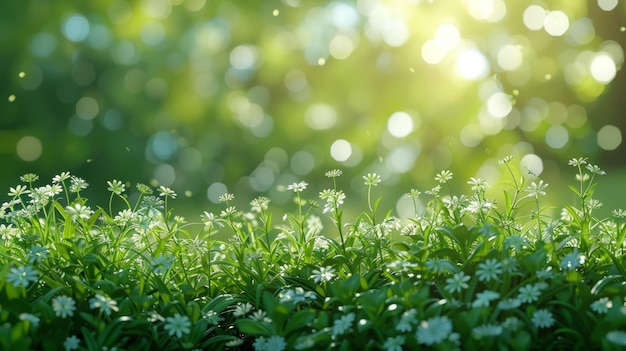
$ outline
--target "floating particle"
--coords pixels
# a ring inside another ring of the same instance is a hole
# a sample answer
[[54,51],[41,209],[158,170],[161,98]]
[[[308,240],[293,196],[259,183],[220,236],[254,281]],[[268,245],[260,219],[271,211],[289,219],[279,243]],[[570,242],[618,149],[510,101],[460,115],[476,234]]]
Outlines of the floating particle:
[[552,78],[551,74],[546,74],[545,77],[546,80],[550,80]]
[[20,78],[24,78],[26,74],[24,73],[26,72],[21,71],[20,73],[19,71],[18,77]]
[[319,58],[318,61],[318,65],[322,66],[323,65],[326,63],[326,59],[324,58]]
[[8,100],[10,102],[14,102],[16,100],[16,96],[14,94],[10,94],[12,95],[9,95]]
[[514,89],[512,92],[512,93],[514,96],[518,96],[520,92],[518,91],[520,90]]
[[409,68],[411,69],[409,69],[411,73],[414,73],[415,71],[416,70],[412,67]]
[[620,29],[621,32],[626,32],[626,27],[622,26]]
[[274,17],[275,16],[277,16],[281,13],[280,12],[278,9],[274,9],[272,13]]

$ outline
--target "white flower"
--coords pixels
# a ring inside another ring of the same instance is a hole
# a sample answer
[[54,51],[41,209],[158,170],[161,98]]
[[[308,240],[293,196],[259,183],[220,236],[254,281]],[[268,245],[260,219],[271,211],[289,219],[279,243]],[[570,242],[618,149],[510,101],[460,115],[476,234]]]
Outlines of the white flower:
[[241,304],[243,303],[238,303],[235,307],[233,314],[234,317],[240,317],[244,316],[250,312],[252,310],[253,306],[249,303]]
[[112,311],[118,311],[117,302],[111,298],[98,294],[94,295],[96,296],[89,300],[89,304],[91,309],[97,309],[101,312],[107,315],[110,315]]
[[537,301],[540,295],[540,287],[536,285],[531,284],[527,284],[519,289],[519,293],[517,299],[518,299],[523,303],[531,303]]
[[598,300],[594,301],[590,306],[592,310],[599,314],[606,314],[610,308],[612,308],[613,304],[611,300],[607,297],[603,297]]
[[444,316],[437,316],[424,321],[420,322],[416,335],[417,340],[421,344],[429,345],[429,346],[442,341],[448,338],[452,332],[452,324],[448,317]]
[[545,309],[539,309],[533,313],[531,320],[538,328],[548,328],[552,326],[555,322],[555,320],[551,312]]
[[66,338],[63,344],[66,351],[69,351],[78,349],[80,344],[80,339],[74,335],[71,336]]
[[349,313],[345,315],[334,321],[334,326],[333,324],[332,331],[333,335],[340,335],[346,332],[350,329],[355,318],[355,314],[353,313]]
[[93,212],[90,208],[79,203],[76,203],[76,204],[72,206],[68,206],[65,208],[67,212],[70,216],[72,222],[76,222],[79,219],[85,220],[89,219]]
[[578,253],[578,249],[576,247],[573,252],[566,255],[562,258],[561,262],[561,266],[564,270],[571,271],[575,269],[585,262],[585,256]]
[[36,316],[32,314],[28,313],[21,313],[19,316],[20,319],[23,320],[29,321],[33,326],[38,326],[40,321],[40,319]]
[[288,190],[292,190],[297,193],[304,191],[307,188],[308,184],[308,183],[302,181],[298,183],[294,183],[288,186],[287,187]]
[[177,313],[172,317],[167,317],[165,320],[166,324],[165,324],[164,328],[170,336],[176,336],[179,338],[183,336],[183,334],[189,334],[190,332],[191,323],[188,317],[181,315]]
[[329,267],[320,267],[319,269],[313,270],[311,276],[310,274],[310,278],[314,280],[315,283],[323,282],[327,282],[333,279],[335,271],[332,267],[328,266]]
[[491,301],[496,299],[500,297],[500,294],[496,292],[488,290],[485,290],[485,291],[477,293],[476,297],[477,297],[475,301],[472,303],[472,307],[488,307]]
[[464,272],[460,272],[455,274],[450,278],[446,280],[447,285],[445,286],[445,290],[451,293],[458,292],[464,289],[468,288],[467,280],[468,281],[471,279],[470,276],[464,274]]
[[415,316],[417,312],[415,309],[411,309],[406,311],[402,314],[400,321],[395,327],[396,330],[400,332],[408,332],[412,331],[413,327],[413,324],[417,323],[417,320]]
[[614,344],[622,346],[626,346],[626,332],[624,331],[619,330],[615,330],[607,333],[606,336],[607,339]]
[[483,281],[498,280],[500,275],[502,272],[502,263],[495,259],[489,259],[484,262],[478,264],[478,268],[476,274],[478,277],[479,281]]
[[405,341],[405,336],[401,335],[397,335],[399,336],[391,337],[387,338],[383,346],[383,348],[387,351],[402,351],[402,346],[404,345]]
[[19,286],[28,287],[31,282],[36,282],[38,279],[38,273],[33,267],[29,266],[20,266],[11,268],[5,280],[15,287],[21,287]]
[[52,299],[52,307],[55,314],[58,317],[64,318],[69,316],[73,316],[75,309],[76,311],[76,306],[75,300],[70,297],[64,295],[60,295]]

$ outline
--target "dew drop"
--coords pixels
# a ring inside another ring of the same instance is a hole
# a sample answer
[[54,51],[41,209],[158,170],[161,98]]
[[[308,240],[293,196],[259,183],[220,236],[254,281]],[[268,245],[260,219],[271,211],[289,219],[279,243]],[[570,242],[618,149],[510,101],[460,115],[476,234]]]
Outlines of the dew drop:
[[275,16],[277,16],[281,13],[280,12],[278,9],[274,9],[272,13],[274,17]]
[[21,71],[20,73],[19,71],[18,77],[20,78],[24,78],[26,74],[24,73],[26,72]]
[[12,95],[9,95],[8,100],[10,102],[14,102],[16,100],[16,96],[14,94],[10,94]]

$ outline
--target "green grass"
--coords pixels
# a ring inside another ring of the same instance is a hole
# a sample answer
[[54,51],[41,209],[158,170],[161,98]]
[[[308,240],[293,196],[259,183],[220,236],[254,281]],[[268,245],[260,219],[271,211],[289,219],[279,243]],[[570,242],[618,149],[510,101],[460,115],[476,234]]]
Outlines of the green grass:
[[[468,193],[455,195],[447,192],[455,178],[448,170],[437,174],[433,188],[407,191],[417,210],[412,218],[395,218],[392,211],[380,208],[381,177],[373,173],[363,176],[367,201],[358,217],[344,218],[344,200],[350,195],[337,188],[338,169],[326,173],[330,187],[318,194],[307,193],[308,183],[300,182],[286,186],[295,195],[292,209],[275,209],[266,197],[256,198],[246,210],[233,207],[234,194],[223,194],[220,213],[203,212],[190,221],[174,214],[171,206],[176,195],[171,189],[125,184],[115,180],[108,183],[110,202],[97,206],[80,195],[88,183],[66,172],[55,177],[49,185],[39,186],[36,174],[23,175],[21,184],[9,189],[10,200],[0,207],[0,350],[359,350],[475,350],[479,349],[522,350],[544,349],[619,350],[626,346],[626,268],[624,245],[626,211],[615,208],[607,219],[594,217],[601,203],[592,197],[598,180],[605,172],[583,159],[570,160],[578,179],[570,188],[578,200],[558,207],[557,218],[545,214],[557,204],[542,203],[548,185],[539,179],[528,181],[518,175],[507,158],[500,162],[512,179],[497,190],[479,178],[467,181]],[[490,198],[496,193],[505,199],[497,204]]]

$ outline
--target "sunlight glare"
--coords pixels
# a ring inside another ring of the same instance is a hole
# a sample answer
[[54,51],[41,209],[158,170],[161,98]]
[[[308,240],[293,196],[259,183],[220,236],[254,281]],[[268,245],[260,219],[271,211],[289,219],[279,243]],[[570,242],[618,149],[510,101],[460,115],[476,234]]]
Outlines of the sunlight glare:
[[499,118],[503,118],[507,116],[511,112],[512,108],[512,104],[510,95],[501,92],[497,92],[491,95],[487,101],[487,111],[494,117]]
[[599,7],[604,11],[611,11],[616,8],[618,4],[618,0],[598,0],[597,2]]
[[551,11],[544,17],[544,28],[549,35],[554,36],[562,36],[568,30],[569,26],[569,21],[568,17],[564,12],[560,11]]
[[454,48],[459,45],[461,37],[459,29],[455,25],[451,24],[443,24],[438,27],[435,33],[434,37],[437,42],[441,43],[442,47],[446,50],[450,50]]
[[405,44],[409,37],[409,32],[408,28],[405,23],[399,20],[389,20],[384,26],[382,31],[383,39],[387,44],[393,47],[399,47]]
[[456,64],[456,70],[460,77],[466,80],[479,80],[486,77],[489,73],[490,69],[488,61],[482,53],[476,49],[472,48],[464,50],[458,57]]
[[545,141],[547,145],[554,149],[560,149],[566,146],[569,140],[569,134],[568,129],[560,125],[554,125],[547,130],[545,134]]
[[547,11],[542,7],[538,5],[531,5],[524,11],[523,16],[523,21],[525,26],[529,29],[535,31],[539,30],[543,28]]
[[400,111],[392,114],[389,118],[387,124],[387,128],[390,134],[397,138],[402,138],[407,136],[412,133],[414,128],[413,121],[410,115],[406,112]]
[[532,178],[538,177],[542,173],[544,168],[542,159],[535,154],[525,154],[520,161],[519,166],[524,176],[529,176]]
[[326,130],[332,128],[336,124],[337,120],[337,113],[334,107],[330,105],[322,103],[317,103],[310,106],[305,113],[305,121],[308,126],[312,129],[317,130]]
[[347,141],[343,139],[338,139],[331,145],[330,150],[330,154],[333,159],[339,162],[343,162],[349,159],[352,153],[352,148],[351,144]]
[[604,150],[611,151],[617,149],[621,145],[622,141],[622,134],[619,128],[615,126],[611,125],[606,125],[598,131],[597,138],[598,145]]
[[513,71],[520,67],[522,63],[523,58],[522,53],[522,47],[518,45],[513,45],[509,44],[504,46],[498,51],[497,58],[497,62],[499,66],[503,69],[507,71]]
[[599,53],[592,59],[590,65],[589,69],[592,76],[597,82],[604,84],[608,84],[615,78],[617,71],[616,65],[611,56],[605,53]]
[[492,22],[498,22],[503,19],[506,14],[506,4],[501,0],[467,0],[467,5],[468,11],[470,15],[477,20],[482,20]]
[[352,40],[348,36],[342,35],[335,35],[329,44],[329,51],[330,55],[336,59],[341,60],[348,58],[354,50],[354,45]]
[[446,52],[444,48],[440,42],[435,40],[427,40],[422,47],[421,52],[422,59],[429,64],[437,64],[441,62],[445,57]]

